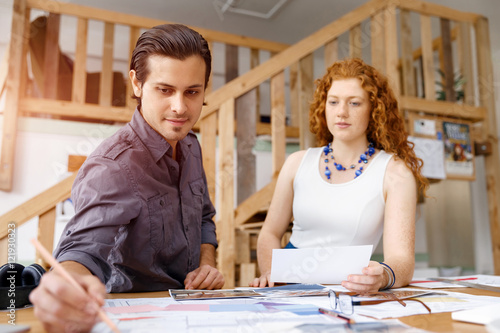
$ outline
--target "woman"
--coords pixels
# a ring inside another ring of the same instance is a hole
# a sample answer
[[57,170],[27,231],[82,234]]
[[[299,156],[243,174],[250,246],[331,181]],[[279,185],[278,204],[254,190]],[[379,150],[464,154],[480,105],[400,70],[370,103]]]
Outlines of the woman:
[[249,284],[254,287],[274,286],[270,279],[272,249],[280,248],[280,242],[293,216],[294,224],[288,247],[300,248],[373,244],[375,249],[383,233],[384,239],[384,263],[371,261],[360,275],[352,274],[342,284],[346,289],[361,293],[408,285],[412,277],[414,268],[415,215],[418,192],[425,194],[428,183],[420,172],[423,163],[414,153],[412,143],[408,142],[403,121],[395,98],[386,78],[375,69],[359,59],[351,59],[334,63],[327,71],[324,77],[316,82],[317,86],[310,109],[310,127],[321,147],[295,152],[288,157],[280,173],[270,208],[258,240],[258,263],[262,275]]

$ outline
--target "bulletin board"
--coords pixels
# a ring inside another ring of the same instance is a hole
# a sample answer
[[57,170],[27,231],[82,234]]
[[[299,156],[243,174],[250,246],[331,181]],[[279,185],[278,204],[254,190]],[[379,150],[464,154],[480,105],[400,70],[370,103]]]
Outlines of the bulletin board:
[[443,141],[444,151],[444,163],[446,179],[475,180],[475,170],[474,147],[473,141],[471,138],[471,127],[472,123],[468,121],[442,117],[434,117],[423,115],[419,115],[411,111],[408,118],[409,124],[409,132],[410,136],[439,140]]

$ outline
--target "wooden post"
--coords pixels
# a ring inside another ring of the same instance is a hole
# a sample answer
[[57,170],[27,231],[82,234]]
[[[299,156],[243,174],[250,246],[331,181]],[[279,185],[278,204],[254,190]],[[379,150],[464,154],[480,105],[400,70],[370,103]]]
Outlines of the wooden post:
[[402,70],[403,94],[406,96],[416,96],[415,76],[413,62],[413,56],[412,35],[410,23],[410,12],[407,10],[400,10],[401,34]]
[[26,0],[14,0],[11,35],[9,54],[8,77],[5,86],[6,95],[4,115],[3,119],[2,142],[0,160],[0,190],[11,191],[12,187],[15,153],[17,130],[17,118],[19,106],[19,99],[22,93],[20,89],[22,77],[21,76],[23,65],[23,57],[26,53],[28,38],[26,34],[29,23],[29,12],[26,7]]
[[338,60],[338,39],[336,38],[331,41],[325,44],[324,51],[324,62],[325,70],[327,70],[332,64]]
[[[260,52],[258,49],[252,48],[250,51],[250,68],[253,69],[258,66],[259,66],[260,62]],[[253,89],[255,92],[255,106],[256,110],[255,115],[257,125],[259,122],[260,124],[260,95],[261,97],[260,90],[260,85]]]
[[487,133],[487,137],[492,147],[492,153],[485,156],[486,181],[488,192],[488,198],[489,214],[493,256],[495,275],[500,275],[500,222],[499,218],[500,196],[500,181],[499,177],[500,163],[500,159],[498,139],[498,133],[495,106],[493,71],[493,67],[491,57],[491,52],[489,30],[489,25],[487,19],[483,17],[477,20],[475,24],[478,73],[480,105],[487,108],[487,117],[484,122]]
[[112,106],[113,78],[113,60],[114,38],[114,23],[105,22],[104,37],[103,47],[102,66],[100,78],[99,95],[99,105],[104,106]]
[[313,55],[312,53],[299,60],[299,111],[300,143],[301,150],[314,146],[315,138],[309,129],[309,109],[310,101],[312,100],[314,91],[313,64]]
[[471,23],[461,22],[459,25],[459,32],[457,36],[457,48],[459,56],[459,66],[461,74],[465,80],[463,87],[464,91],[464,103],[468,105],[474,105],[475,103],[474,82],[473,77],[474,79],[472,60],[471,26]]
[[[56,210],[55,206],[39,216],[38,229],[38,240],[51,254],[53,250],[54,236],[56,216]],[[38,252],[36,254],[36,262],[46,269],[50,268],[48,263],[42,258]]]
[[251,263],[250,238],[249,231],[239,228],[235,229],[236,251],[235,263],[238,264],[247,263]]
[[229,82],[235,78],[238,77],[238,47],[234,45],[225,44],[225,83]]
[[349,54],[351,58],[362,58],[362,39],[361,24],[358,24],[349,30]]
[[300,122],[299,109],[299,103],[300,99],[299,94],[299,64],[300,63],[296,62],[289,66],[289,79],[290,101],[290,124],[288,125],[295,127],[299,127]]
[[448,19],[440,18],[441,27],[442,45],[443,55],[443,59],[444,85],[444,91],[446,95],[446,100],[452,102],[456,102],[456,95],[454,87],[454,72],[452,50],[451,39],[450,22]]
[[399,58],[398,53],[397,30],[396,7],[393,5],[389,5],[385,10],[385,19],[384,24],[386,57],[386,74],[395,95],[398,100],[401,93],[400,84],[400,78],[398,70],[398,62]]
[[42,89],[44,98],[51,99],[57,99],[57,93],[59,73],[59,58],[60,54],[59,41],[60,19],[60,15],[56,14],[50,13],[47,19],[47,24],[44,54],[43,81],[43,85]]
[[241,203],[256,191],[256,158],[253,152],[253,148],[256,140],[256,117],[257,109],[256,90],[253,89],[236,99],[236,119],[237,127],[236,131],[237,145],[237,204]]
[[430,16],[421,14],[420,17],[420,23],[422,58],[423,74],[424,88],[425,100],[435,100],[435,75],[433,55],[432,37],[431,24],[431,20]]
[[78,18],[77,32],[76,43],[76,48],[74,66],[73,76],[72,95],[72,101],[76,103],[81,104],[85,103],[86,85],[87,74],[86,70],[87,52],[88,23],[88,20],[83,18]]
[[277,176],[285,160],[286,144],[286,132],[285,95],[285,79],[284,70],[271,78],[271,104],[272,148],[272,175]]
[[235,99],[229,99],[221,105],[219,112],[219,168],[217,185],[219,196],[219,207],[218,211],[219,219],[218,228],[220,235],[220,240],[218,249],[219,261],[218,260],[219,269],[225,278],[225,283],[224,288],[233,288],[235,285],[235,240],[234,217],[234,119]]
[[207,180],[208,189],[211,201],[215,206],[216,192],[216,157],[217,113],[213,113],[201,120],[200,124],[201,144],[203,156],[203,164]]
[[242,263],[240,266],[240,286],[247,287],[248,287],[249,283],[256,277],[256,264],[254,263]]
[[[129,62],[130,62],[132,55],[134,49],[138,39],[140,36],[140,29],[139,27],[132,26],[130,27],[129,48]],[[137,104],[136,100],[132,98],[133,92],[132,85],[128,76],[127,74],[126,81],[127,82],[126,89],[126,103],[127,107],[131,109],[135,109],[137,105]]]
[[386,72],[385,65],[385,36],[384,11],[379,11],[371,17],[370,23],[371,45],[371,50],[372,66],[384,74]]

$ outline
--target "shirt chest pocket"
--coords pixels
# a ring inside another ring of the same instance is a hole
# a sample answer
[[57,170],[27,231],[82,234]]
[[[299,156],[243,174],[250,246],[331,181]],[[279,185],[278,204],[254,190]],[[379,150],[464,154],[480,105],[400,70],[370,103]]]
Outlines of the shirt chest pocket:
[[148,199],[148,207],[150,231],[150,237],[151,245],[155,250],[159,250],[165,247],[166,242],[170,243],[169,238],[171,230],[167,227],[169,219],[173,218],[173,214],[171,204],[166,194],[158,195]]
[[189,223],[190,226],[198,228],[201,224],[203,215],[203,209],[205,190],[205,184],[202,178],[189,182],[189,189],[183,192],[183,196],[182,200],[183,204],[183,214],[185,218],[185,223]]
[[189,191],[190,197],[190,203],[195,210],[200,211],[202,210],[204,196],[205,190],[205,184],[202,179],[198,179],[189,183],[190,189],[192,191]]

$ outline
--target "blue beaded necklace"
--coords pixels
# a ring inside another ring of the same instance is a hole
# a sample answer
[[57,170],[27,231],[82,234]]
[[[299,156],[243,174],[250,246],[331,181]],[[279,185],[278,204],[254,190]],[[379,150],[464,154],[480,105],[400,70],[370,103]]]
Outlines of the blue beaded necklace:
[[[367,150],[362,154],[360,155],[360,159],[358,160],[358,164],[361,164],[355,172],[354,178],[356,178],[362,174],[363,170],[363,164],[368,163],[368,159],[375,153],[375,149],[373,143],[369,143]],[[331,148],[331,143],[327,143],[329,144],[322,149],[326,157],[324,161],[327,165],[329,161],[328,156],[330,153],[330,157],[337,171],[346,171],[346,168],[342,164],[335,162],[333,152],[333,148]],[[326,164],[325,169],[325,173],[324,173],[328,180],[331,178],[331,171]],[[357,165],[353,164],[348,169],[355,169]]]

